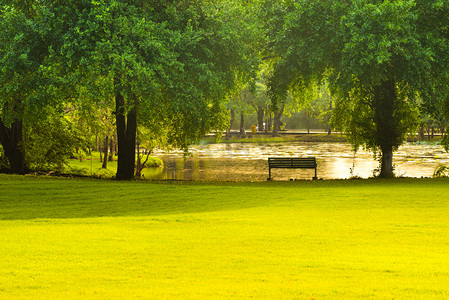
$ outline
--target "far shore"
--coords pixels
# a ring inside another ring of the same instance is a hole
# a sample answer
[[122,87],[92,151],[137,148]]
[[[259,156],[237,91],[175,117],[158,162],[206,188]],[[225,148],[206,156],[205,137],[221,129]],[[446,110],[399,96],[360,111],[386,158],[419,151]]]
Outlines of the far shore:
[[[200,142],[205,143],[259,143],[282,142],[315,142],[338,143],[348,143],[348,138],[346,134],[338,132],[334,132],[330,134],[321,130],[312,129],[308,132],[307,130],[280,130],[277,136],[273,137],[271,132],[266,133],[264,132],[259,132],[253,133],[250,131],[246,130],[245,135],[236,130],[232,130],[227,136],[225,132],[219,137],[214,133],[209,134]],[[407,142],[420,142],[439,143],[442,138],[442,133],[436,133],[432,135],[425,135],[421,137],[417,134],[407,136]]]

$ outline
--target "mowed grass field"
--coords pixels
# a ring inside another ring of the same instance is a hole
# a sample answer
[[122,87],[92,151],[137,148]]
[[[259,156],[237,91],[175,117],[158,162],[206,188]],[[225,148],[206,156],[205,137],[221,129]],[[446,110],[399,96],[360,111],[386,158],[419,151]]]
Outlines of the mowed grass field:
[[212,298],[303,299],[449,299],[449,181],[444,179],[418,179],[237,183],[191,182],[119,182],[103,180],[0,175],[0,299],[208,299]]

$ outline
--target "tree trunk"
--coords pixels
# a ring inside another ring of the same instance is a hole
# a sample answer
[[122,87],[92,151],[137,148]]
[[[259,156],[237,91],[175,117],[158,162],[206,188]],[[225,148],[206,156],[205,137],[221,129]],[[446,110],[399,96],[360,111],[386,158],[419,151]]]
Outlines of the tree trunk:
[[100,146],[99,143],[98,133],[96,133],[95,138],[95,150],[101,152]]
[[108,136],[106,136],[104,142],[104,149],[103,147],[104,152],[102,168],[107,169],[107,164],[109,155],[108,154],[109,139]]
[[266,134],[268,133],[270,124],[269,121],[269,114],[271,114],[271,113],[267,108],[265,115],[265,126],[264,130]]
[[110,139],[109,150],[109,154],[108,161],[112,162],[113,161],[114,151],[114,140],[112,135]]
[[390,146],[386,146],[381,148],[382,155],[381,160],[381,170],[379,176],[379,177],[384,178],[394,177],[393,168],[393,148]]
[[117,156],[118,156],[118,143],[117,130],[114,135],[114,145],[113,147],[114,151],[114,155]]
[[274,112],[274,122],[273,127],[272,136],[275,137],[278,135],[278,130],[280,130],[281,118],[282,117],[285,105],[281,105],[283,106],[278,111]]
[[306,120],[307,134],[310,134],[310,119],[309,114],[306,113],[305,116],[306,116]]
[[258,131],[264,131],[264,124],[263,126],[264,120],[264,108],[262,106],[258,105],[256,110],[258,119]]
[[136,102],[131,109],[125,114],[125,99],[118,91],[115,97],[116,105],[116,121],[117,131],[118,151],[118,155],[116,179],[119,180],[130,180],[134,178],[135,160],[135,148],[136,140],[137,118]]
[[9,162],[10,166],[10,172],[14,174],[25,174],[26,169],[25,166],[25,154],[24,150],[22,146],[23,142],[23,122],[20,120],[15,120],[10,126],[6,127],[6,126],[0,118],[0,141],[3,147],[5,155]]
[[234,109],[230,109],[230,125],[226,133],[226,140],[229,140],[230,138],[230,132],[232,128],[235,118],[235,113]]
[[399,145],[400,134],[398,131],[398,120],[394,118],[395,103],[397,99],[394,80],[391,79],[374,88],[374,115],[377,128],[376,131],[376,136],[377,144],[381,150],[381,168],[379,176],[385,178],[394,177],[393,168],[393,148]]
[[141,169],[142,171],[141,165],[140,148],[140,143],[138,142],[136,143],[137,147],[137,156],[136,171],[136,175],[135,177],[139,179],[141,176]]
[[268,109],[267,108],[266,117],[266,123],[265,132],[267,133],[271,130],[272,124],[272,115],[270,110]]
[[244,128],[245,116],[243,112],[241,112],[240,119],[240,134],[245,135],[246,133],[245,129]]
[[329,118],[327,122],[328,123],[327,126],[328,124],[327,131],[327,135],[331,135],[332,129],[331,123],[330,119],[331,121],[332,109],[333,109],[332,106],[332,99],[330,102],[329,109],[330,113]]
[[420,140],[424,140],[424,126],[425,125],[421,124],[419,130],[419,134]]

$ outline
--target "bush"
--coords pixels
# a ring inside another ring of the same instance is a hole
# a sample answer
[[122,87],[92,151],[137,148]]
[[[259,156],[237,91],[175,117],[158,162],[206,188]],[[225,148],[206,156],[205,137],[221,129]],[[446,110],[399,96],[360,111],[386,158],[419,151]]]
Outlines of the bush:
[[3,171],[8,169],[8,163],[6,157],[4,156],[4,152],[2,147],[0,144],[0,172],[4,172]]
[[65,119],[58,116],[50,116],[45,120],[37,122],[27,126],[26,131],[25,150],[26,156],[26,160],[31,170],[45,170],[62,171],[66,160],[72,155],[76,145],[78,144],[78,139],[72,132],[70,122]]
[[163,166],[163,161],[160,159],[159,158],[150,156],[148,160],[145,165],[145,167],[159,167]]
[[442,178],[449,177],[449,167],[445,166],[446,165],[439,164],[436,168],[434,172],[433,177],[438,178]]

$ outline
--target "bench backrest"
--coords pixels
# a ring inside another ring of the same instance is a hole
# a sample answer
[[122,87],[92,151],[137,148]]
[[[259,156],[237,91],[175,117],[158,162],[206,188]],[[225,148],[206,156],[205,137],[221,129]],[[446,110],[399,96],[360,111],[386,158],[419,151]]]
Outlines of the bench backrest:
[[317,164],[316,161],[315,157],[307,157],[303,158],[289,157],[290,158],[284,157],[272,157],[268,159],[269,168],[307,168],[316,169]]

